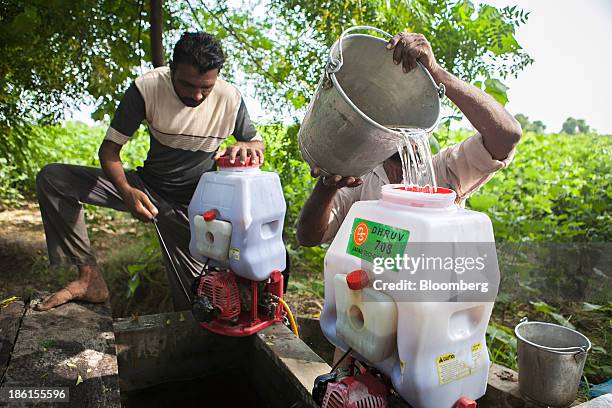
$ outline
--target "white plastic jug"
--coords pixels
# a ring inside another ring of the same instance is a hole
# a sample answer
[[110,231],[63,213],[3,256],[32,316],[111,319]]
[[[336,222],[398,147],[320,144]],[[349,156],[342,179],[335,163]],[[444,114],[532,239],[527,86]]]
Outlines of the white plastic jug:
[[194,257],[202,262],[210,259],[212,265],[228,268],[241,277],[256,281],[264,281],[275,270],[285,270],[286,255],[282,237],[283,224],[286,206],[279,178],[276,173],[261,171],[258,166],[250,165],[250,156],[244,165],[240,164],[238,158],[233,165],[225,155],[217,163],[220,170],[203,174],[193,196],[188,209],[191,236],[190,251]]
[[[395,390],[415,408],[451,408],[462,396],[476,400],[485,393],[490,362],[486,346],[485,335],[499,281],[493,283],[491,301],[459,302],[410,301],[405,291],[375,289],[375,278],[373,260],[370,256],[375,247],[373,240],[379,240],[378,249],[391,256],[398,250],[409,255],[409,245],[416,243],[481,243],[491,246],[494,240],[491,222],[485,214],[463,209],[454,204],[456,195],[452,190],[440,189],[440,194],[405,191],[401,185],[387,185],[382,187],[382,199],[373,201],[359,201],[352,206],[330,247],[325,258],[325,302],[320,321],[323,332],[332,343],[344,350],[352,347],[358,357],[372,364],[392,380]],[[369,285],[360,290],[347,288],[347,276],[359,269],[366,270]],[[398,284],[412,278],[404,269],[390,274]],[[355,327],[355,316],[362,320],[360,325],[377,329],[363,332],[361,337]],[[366,309],[357,314],[354,305]],[[494,257],[495,271],[499,280],[496,257]],[[389,243],[391,238],[402,244]],[[365,345],[366,340],[375,344]]]
[[231,240],[232,226],[230,222],[218,220],[216,218],[217,214],[215,210],[210,210],[202,215],[195,215],[194,220],[196,252],[202,256],[219,261],[228,261],[230,244]]
[[385,294],[370,288],[359,290],[350,289],[346,274],[337,274],[334,278],[337,316],[336,331],[339,338],[351,346],[359,354],[371,362],[380,362],[391,356],[395,350],[397,325],[397,310],[392,298]]

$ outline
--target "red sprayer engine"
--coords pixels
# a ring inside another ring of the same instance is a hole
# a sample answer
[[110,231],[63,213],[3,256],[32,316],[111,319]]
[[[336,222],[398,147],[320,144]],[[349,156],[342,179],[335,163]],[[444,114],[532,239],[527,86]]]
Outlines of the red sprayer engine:
[[360,408],[364,407],[373,408],[387,408],[387,402],[386,397],[387,391],[381,383],[369,373],[366,372],[353,377],[346,377],[335,383],[329,384],[321,406],[324,408]]
[[[395,392],[389,379],[376,369],[356,360],[351,355],[352,351],[350,348],[336,364],[330,373],[321,375],[316,378],[312,392],[313,398],[322,408],[387,408],[390,401],[400,401],[401,397]],[[463,397],[454,404],[453,408],[477,408],[476,401]],[[337,368],[346,360],[347,364],[341,368]]]
[[322,408],[387,408],[387,398],[390,391],[390,387],[387,380],[377,372],[348,357],[350,362],[347,367],[333,370],[328,374],[324,374],[316,378],[313,390],[313,397],[316,402],[320,404]]
[[240,277],[228,270],[209,270],[203,276],[196,280],[194,285],[195,297],[192,303],[192,311],[197,321],[205,328],[218,334],[232,336],[245,336],[250,335],[276,322],[282,321],[285,314],[279,301],[282,297],[283,291],[283,275],[278,271],[272,272],[269,279],[264,282],[251,281]]

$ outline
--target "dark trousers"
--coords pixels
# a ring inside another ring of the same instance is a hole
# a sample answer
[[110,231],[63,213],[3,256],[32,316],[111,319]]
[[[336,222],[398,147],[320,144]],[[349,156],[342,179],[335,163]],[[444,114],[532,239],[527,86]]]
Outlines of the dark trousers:
[[[128,211],[115,187],[106,177],[102,169],[90,167],[62,164],[48,164],[38,173],[36,182],[37,194],[45,231],[50,264],[96,265],[96,259],[91,247],[85,223],[82,203],[111,208],[121,211]],[[145,192],[159,211],[157,218],[161,234],[177,269],[182,283],[189,290],[192,280],[202,270],[203,265],[192,257],[189,252],[190,231],[186,205],[170,202],[164,199],[144,184],[136,172],[130,171],[125,174],[130,185]],[[190,304],[186,298],[168,258],[164,252],[164,258],[168,281],[172,294],[175,310],[190,309]]]

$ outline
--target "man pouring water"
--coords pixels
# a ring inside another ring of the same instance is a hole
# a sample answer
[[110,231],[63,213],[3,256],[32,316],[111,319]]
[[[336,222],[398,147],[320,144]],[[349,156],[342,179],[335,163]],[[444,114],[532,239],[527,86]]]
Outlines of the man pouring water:
[[[449,99],[459,108],[478,132],[457,145],[444,149],[433,157],[433,168],[438,186],[454,189],[457,194],[456,204],[464,205],[465,200],[491,178],[495,172],[505,167],[511,162],[522,133],[519,123],[493,98],[480,89],[454,76],[437,63],[430,44],[422,34],[402,32],[394,36],[387,45],[389,57],[407,73],[417,68],[417,60],[428,70],[436,84],[444,84]],[[363,177],[333,175],[321,176],[321,169],[313,167],[310,174],[319,178],[312,192],[301,211],[297,226],[297,239],[302,246],[313,246],[332,241],[353,203],[362,200],[375,200],[381,198],[381,186],[403,182],[402,162],[399,154],[394,154]]]

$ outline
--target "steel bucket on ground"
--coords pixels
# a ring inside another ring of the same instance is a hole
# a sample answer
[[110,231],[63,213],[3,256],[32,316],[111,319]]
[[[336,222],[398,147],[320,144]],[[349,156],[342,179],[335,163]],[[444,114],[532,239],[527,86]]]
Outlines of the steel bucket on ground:
[[391,51],[386,49],[387,40],[368,35],[347,33],[357,30],[371,30],[391,38],[390,34],[376,28],[365,26],[357,26],[344,31],[336,43],[332,46],[324,73],[302,123],[298,138],[302,156],[311,166],[320,168],[323,174],[339,174],[345,176],[363,176],[396,152],[399,135],[388,127],[420,128],[431,131],[437,124],[440,113],[440,100],[444,93],[444,86],[437,87],[428,71],[417,61],[417,68],[407,73],[403,72],[401,64],[394,64]]
[[568,407],[574,402],[588,352],[591,347],[591,343],[587,337],[576,331],[559,325],[541,322],[530,322],[524,319],[515,327],[515,334],[518,340],[519,391],[527,398],[551,407]]

